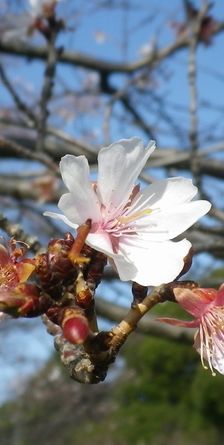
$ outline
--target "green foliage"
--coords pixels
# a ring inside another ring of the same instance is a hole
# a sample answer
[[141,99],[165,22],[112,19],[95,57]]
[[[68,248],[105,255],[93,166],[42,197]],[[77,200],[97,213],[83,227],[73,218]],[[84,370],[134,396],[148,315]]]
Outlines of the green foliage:
[[[201,442],[205,445],[215,445],[218,438],[224,434],[223,416],[224,412],[224,388],[222,380],[222,376],[212,377],[209,371],[205,371],[201,366],[199,357],[195,351],[187,345],[177,344],[164,340],[138,338],[127,347],[125,353],[128,365],[133,371],[132,377],[125,382],[124,378],[116,390],[116,397],[119,401],[119,407],[116,413],[117,429],[117,434],[122,436],[126,444],[153,444],[157,443],[167,445],[167,433],[172,439],[172,444],[197,444]],[[178,439],[174,438],[178,435]]]
[[[190,345],[173,342],[164,339],[150,338],[136,334],[131,336],[121,352],[125,360],[125,366],[118,380],[98,385],[84,386],[70,380],[58,360],[52,359],[45,367],[30,383],[24,395],[16,401],[5,404],[0,410],[0,429],[1,445],[32,445],[120,445],[222,445],[224,441],[224,393],[223,376],[212,377],[210,372],[202,368],[199,355]],[[157,307],[153,314],[183,318],[183,314],[177,304],[164,304]],[[56,380],[52,379],[56,369],[59,375]]]
[[222,266],[221,268],[217,268],[213,271],[212,272],[209,276],[208,278],[216,278],[224,281],[224,269]]

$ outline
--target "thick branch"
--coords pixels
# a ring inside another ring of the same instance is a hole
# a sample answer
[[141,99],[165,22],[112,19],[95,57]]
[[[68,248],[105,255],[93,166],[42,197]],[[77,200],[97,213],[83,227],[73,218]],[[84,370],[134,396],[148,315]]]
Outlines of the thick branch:
[[15,155],[22,158],[34,160],[38,161],[44,164],[51,170],[55,173],[58,173],[58,166],[54,164],[54,162],[46,155],[42,153],[35,153],[26,148],[23,147],[17,143],[11,141],[0,137],[0,155],[1,153],[1,149],[6,152],[6,156],[9,155],[9,150],[15,157]]
[[[105,72],[106,73],[133,73],[145,67],[155,67],[158,63],[172,55],[178,51],[189,46],[191,41],[190,37],[183,35],[166,47],[156,51],[141,59],[130,63],[126,63],[110,62],[76,52],[71,52],[65,51],[60,55],[59,60],[61,63],[80,67],[97,71],[101,73]],[[37,47],[33,45],[29,45],[19,41],[9,42],[0,41],[0,50],[2,53],[11,54],[19,57],[23,56],[29,59],[33,59],[45,60],[47,57],[47,49],[43,47]],[[216,24],[214,31],[214,34],[218,34],[224,30],[224,21]]]
[[[157,337],[167,338],[174,341],[180,342],[192,343],[193,339],[194,331],[186,328],[171,327],[171,326],[161,323],[155,320],[155,318],[147,314],[140,320],[137,326],[136,331],[144,334],[151,335]],[[97,314],[102,317],[108,319],[113,322],[120,322],[120,320],[124,319],[127,313],[127,309],[123,307],[116,304],[111,303],[102,299],[98,297],[96,300],[96,306]]]

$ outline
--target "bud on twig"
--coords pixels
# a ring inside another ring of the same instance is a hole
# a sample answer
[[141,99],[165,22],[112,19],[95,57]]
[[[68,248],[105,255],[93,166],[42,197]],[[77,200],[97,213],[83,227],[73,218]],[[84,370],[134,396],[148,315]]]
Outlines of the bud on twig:
[[82,311],[78,308],[66,308],[63,315],[63,319],[61,325],[63,332],[64,337],[71,343],[76,344],[80,344],[84,342],[90,333],[88,322],[86,318],[82,313]]
[[49,294],[52,298],[57,299],[61,298],[63,290],[63,286],[65,287],[74,282],[77,276],[77,271],[76,267],[72,263],[69,258],[69,253],[74,243],[74,237],[69,233],[67,233],[64,239],[54,239],[49,242],[47,252],[36,257],[36,272],[39,278],[41,287]]
[[45,295],[40,295],[40,289],[36,286],[32,284],[26,283],[21,283],[12,289],[2,290],[0,294],[0,310],[14,317],[34,317],[38,316],[46,311],[51,303],[51,300]]
[[72,317],[67,320],[63,325],[63,334],[66,339],[67,340],[71,343],[76,344],[80,344],[84,342],[85,341],[89,334],[89,328],[88,323],[86,318],[82,316],[75,316],[77,317]]

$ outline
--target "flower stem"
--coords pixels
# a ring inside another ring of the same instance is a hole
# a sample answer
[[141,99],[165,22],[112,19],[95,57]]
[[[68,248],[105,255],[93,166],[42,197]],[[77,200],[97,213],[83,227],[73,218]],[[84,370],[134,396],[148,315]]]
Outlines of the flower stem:
[[139,321],[143,316],[145,314],[157,304],[163,302],[164,300],[163,294],[160,291],[163,286],[158,286],[160,287],[155,288],[152,292],[145,297],[142,302],[134,305],[128,312],[126,316],[117,326],[112,329],[113,336],[110,343],[111,347],[117,350],[119,350],[126,340],[128,336],[136,327]]
[[137,300],[132,306],[125,317],[117,326],[112,329],[112,337],[110,341],[110,346],[116,354],[120,348],[125,342],[130,333],[134,331],[140,319],[150,310],[159,303],[162,303],[166,301],[175,301],[175,297],[172,290],[176,287],[180,287],[192,289],[198,286],[196,282],[190,281],[175,281],[171,283],[163,284],[154,288],[142,301],[138,303]]

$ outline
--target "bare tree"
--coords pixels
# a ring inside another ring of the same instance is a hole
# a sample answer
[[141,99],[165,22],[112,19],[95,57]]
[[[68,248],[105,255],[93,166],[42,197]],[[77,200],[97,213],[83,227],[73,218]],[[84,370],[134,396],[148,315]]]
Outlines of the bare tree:
[[[50,238],[64,239],[63,248],[71,250],[74,240],[71,234],[63,238],[64,227],[43,216],[44,210],[55,207],[63,191],[58,166],[59,159],[66,154],[85,155],[95,176],[98,149],[118,139],[136,135],[146,140],[155,139],[158,146],[141,175],[142,184],[149,184],[160,178],[180,175],[192,178],[201,198],[209,199],[213,205],[207,217],[187,231],[187,237],[192,241],[196,263],[198,254],[206,254],[207,260],[199,262],[202,272],[217,267],[217,261],[223,264],[224,209],[222,200],[224,171],[223,108],[222,102],[224,77],[221,68],[221,51],[219,57],[219,43],[223,41],[224,17],[217,17],[210,4],[203,0],[198,6],[188,1],[171,3],[159,11],[156,2],[137,2],[133,0],[81,2],[58,2],[49,0],[32,7],[24,2],[7,2],[2,10],[0,32],[1,129],[0,146],[1,165],[0,196],[1,207],[0,226],[3,234],[28,244],[31,256],[35,254],[41,259]],[[70,270],[68,286],[74,279],[83,292],[88,290],[82,301],[76,301],[75,317],[82,319],[87,317],[93,333],[98,333],[96,313],[120,323],[112,331],[95,335],[85,342],[85,347],[71,344],[61,335],[62,321],[68,315],[49,312],[53,304],[46,295],[35,306],[32,315],[42,314],[50,332],[56,335],[56,346],[71,375],[80,381],[96,382],[104,378],[108,364],[114,360],[119,349],[128,336],[136,327],[151,334],[191,340],[193,336],[185,329],[164,328],[147,317],[138,323],[144,314],[154,305],[165,300],[174,299],[173,287],[195,288],[196,283],[186,282],[160,286],[149,292],[144,287],[132,287],[134,301],[127,315],[124,309],[108,302],[106,296],[93,302],[95,288],[102,277],[105,258],[98,256],[94,264],[98,264],[99,270],[86,272],[81,261],[75,271]],[[117,279],[115,269],[106,269],[103,278],[112,288]],[[85,252],[85,230],[82,226],[77,238],[82,237],[81,253],[86,257],[97,254]],[[97,28],[98,18],[103,15],[106,20],[101,29]],[[47,294],[49,276],[45,279],[41,274]],[[219,286],[223,280],[214,284],[207,281],[206,286]],[[19,316],[10,309],[8,313]],[[92,274],[96,280],[93,286]],[[31,315],[25,311],[24,316]]]

